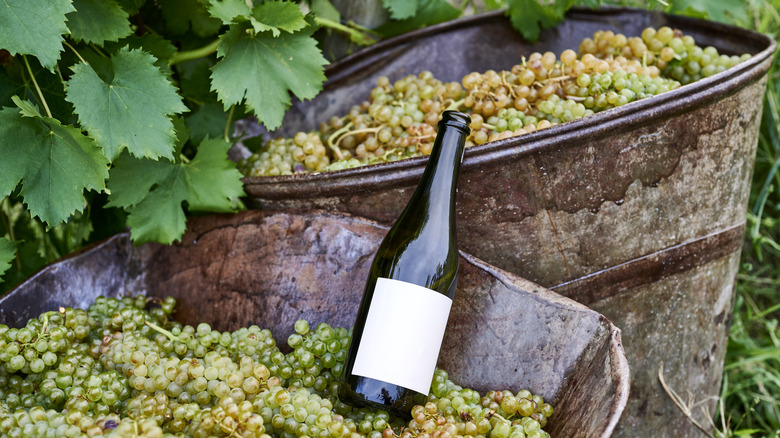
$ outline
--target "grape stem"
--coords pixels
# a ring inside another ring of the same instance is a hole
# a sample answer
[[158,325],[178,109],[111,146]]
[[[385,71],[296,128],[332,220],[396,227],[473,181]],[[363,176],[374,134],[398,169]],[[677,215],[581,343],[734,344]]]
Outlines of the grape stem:
[[476,89],[472,91],[472,96],[476,98],[481,100],[485,98],[490,98],[493,102],[497,101],[496,97],[491,92],[480,90],[476,90]]
[[446,110],[457,110],[462,106],[464,101],[466,100],[464,99],[466,98],[455,101],[454,100],[447,106]]
[[512,86],[506,81],[507,72],[502,72],[501,77],[502,84],[509,90],[511,96],[516,99],[518,97],[517,96]]
[[342,140],[348,136],[366,133],[375,133],[385,126],[383,125],[372,128],[368,128],[342,132],[335,142],[331,142],[332,137],[337,133],[351,126],[352,122],[350,122],[343,128],[332,135],[328,140],[329,145],[336,155],[337,159],[342,159],[343,156],[338,146]]
[[164,335],[174,342],[179,342],[179,341],[178,337],[174,335],[169,331],[160,327],[153,323],[148,321],[144,321],[145,324],[156,331]]
[[45,334],[47,329],[49,320],[49,316],[53,314],[57,314],[57,312],[53,311],[49,311],[47,312],[46,312],[42,315],[44,324],[43,325],[41,332],[43,334]]
[[[492,410],[490,412],[486,418],[490,419],[490,418],[494,417],[506,423],[511,425],[511,421],[506,418],[505,418],[496,412]],[[512,417],[511,415],[510,418]]]
[[563,75],[561,76],[548,78],[536,82],[537,86],[541,87],[542,86],[552,82],[559,82],[567,80],[572,78],[573,77],[567,75]]
[[384,127],[384,125],[382,125],[375,127],[371,128],[367,128],[356,130],[345,132],[336,142],[336,143],[340,142],[343,138],[350,135],[354,135],[366,133],[375,133],[379,131],[380,129]]
[[237,432],[236,431],[237,426],[238,428],[238,424],[234,425],[232,429],[227,426],[223,423],[225,419],[221,419],[218,423],[221,429],[226,432],[229,433],[228,436],[234,436],[237,438],[243,438],[243,436]]
[[30,75],[32,81],[44,108],[46,113],[49,118],[53,118],[52,114],[37,82],[35,76],[27,59],[26,55],[22,55],[27,69]]
[[[337,159],[342,159],[343,155],[337,144],[338,142],[334,143],[334,138],[349,130],[352,126],[352,122],[348,122],[346,125],[329,136],[327,140],[328,146],[333,150],[335,155]],[[339,138],[339,143],[342,138]]]

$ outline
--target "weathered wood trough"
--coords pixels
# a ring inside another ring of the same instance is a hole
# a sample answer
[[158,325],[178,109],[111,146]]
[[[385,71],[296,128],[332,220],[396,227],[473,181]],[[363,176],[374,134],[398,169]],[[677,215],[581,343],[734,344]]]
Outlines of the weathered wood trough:
[[[49,266],[0,299],[0,323],[21,327],[27,319],[62,306],[85,307],[100,295],[112,297],[141,294],[160,297],[173,296],[179,301],[175,318],[184,323],[208,322],[218,330],[231,330],[253,324],[271,329],[277,339],[286,339],[298,318],[346,327],[353,324],[373,256],[387,229],[371,220],[317,210],[300,214],[250,211],[239,214],[193,218],[181,243],[171,246],[150,244],[134,247],[126,234],[117,235],[88,249]],[[618,329],[599,313],[512,274],[489,265],[462,252],[458,287],[439,362],[458,383],[484,392],[491,389],[529,389],[555,404],[556,410],[546,429],[555,437],[609,437],[628,399],[629,372]]]

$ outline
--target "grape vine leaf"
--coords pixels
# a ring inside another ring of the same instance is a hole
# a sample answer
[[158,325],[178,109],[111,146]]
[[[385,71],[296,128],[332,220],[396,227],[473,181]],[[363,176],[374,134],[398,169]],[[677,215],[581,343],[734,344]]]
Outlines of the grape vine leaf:
[[323,66],[327,63],[308,30],[291,34],[285,33],[276,38],[266,33],[251,35],[246,32],[246,23],[232,25],[228,31],[220,37],[216,55],[221,59],[212,67],[211,82],[211,89],[215,91],[227,110],[230,105],[240,103],[245,99],[247,105],[267,128],[274,129],[281,125],[282,118],[291,101],[289,91],[300,99],[312,99],[321,89],[325,78]]
[[0,196],[5,197],[21,182],[22,186],[20,192],[32,215],[37,217],[50,226],[63,222],[75,212],[83,209],[85,205],[84,190],[102,191],[105,187],[105,181],[108,176],[108,161],[92,140],[75,127],[61,124],[58,120],[41,115],[33,104],[14,97],[14,101],[19,109],[7,107],[0,110],[0,157]]
[[74,10],[71,0],[54,0],[40,1],[18,0],[3,0],[3,4],[0,8],[0,49],[6,49],[13,55],[18,53],[23,54],[30,54],[36,56],[45,67],[53,71],[62,50],[63,34],[69,33],[66,24],[66,14]]
[[[39,89],[47,102],[53,117],[65,124],[74,124],[76,120],[73,114],[73,108],[71,104],[64,100],[65,94],[63,83],[59,75],[52,72],[39,64],[36,58],[28,58],[28,60]],[[14,58],[5,68],[0,68],[0,106],[15,106],[12,100],[13,96],[17,96],[24,100],[36,101],[40,106],[40,97],[29,77],[26,68]]]
[[497,10],[502,8],[505,6],[504,1],[500,0],[484,0],[484,2],[485,10],[489,11],[493,10]]
[[113,161],[125,147],[135,156],[155,159],[162,157],[173,159],[172,151],[176,135],[169,116],[187,111],[174,87],[155,64],[156,60],[153,56],[141,50],[132,50],[126,47],[119,50],[111,59],[114,74],[109,83],[101,79],[90,65],[78,64],[72,67],[73,75],[67,84],[66,99],[73,104],[81,124],[104,149],[107,157]]
[[118,2],[124,10],[126,10],[129,14],[134,15],[138,12],[145,2],[145,0],[118,0]]
[[186,96],[195,101],[205,102],[211,100],[217,100],[216,94],[210,90],[211,84],[210,78],[212,63],[210,59],[203,58],[176,63],[173,67],[177,71],[178,79],[178,84],[182,95]]
[[241,0],[210,0],[208,10],[212,17],[220,19],[223,23],[228,25],[237,19],[248,19],[251,15],[252,11],[245,1]]
[[176,46],[170,41],[158,35],[150,33],[146,33],[142,36],[131,35],[121,40],[117,43],[110,43],[103,46],[114,53],[126,45],[132,49],[141,49],[157,58],[157,65],[163,63],[167,64],[167,61],[177,50]]
[[2,275],[11,267],[11,263],[15,257],[16,249],[16,243],[4,237],[0,237],[0,282],[3,282]]
[[421,0],[418,10],[413,17],[398,21],[392,21],[385,24],[375,30],[385,37],[393,36],[408,32],[431,25],[455,19],[460,16],[461,12],[446,0]]
[[180,35],[186,34],[190,29],[199,36],[204,37],[212,36],[218,33],[222,24],[220,20],[210,16],[206,6],[208,0],[159,0],[162,15],[166,22],[166,26],[172,33]]
[[[172,42],[158,35],[147,32],[143,36],[131,35],[116,42],[109,42],[105,44],[103,48],[113,53],[126,46],[132,49],[140,49],[154,56],[158,60],[154,63],[167,77],[173,73],[168,60],[176,53],[177,49]],[[86,60],[95,68],[95,62],[89,59]]]
[[[191,133],[191,137],[196,141],[200,141],[208,137],[216,138],[223,135],[228,119],[227,114],[221,105],[215,102],[206,102],[186,118],[186,123]],[[232,130],[227,135],[232,136]]]
[[71,37],[75,40],[101,45],[106,41],[115,41],[132,33],[128,19],[128,14],[119,4],[112,0],[73,0],[73,5],[77,10],[66,15],[67,25],[71,32]]
[[676,0],[670,3],[668,13],[681,14],[701,18],[710,19],[726,23],[733,22],[734,19],[743,21],[747,20],[747,15],[744,2],[741,0],[721,0],[717,1],[705,0]]
[[508,0],[508,6],[507,13],[514,28],[518,31],[527,39],[534,42],[538,39],[541,29],[545,29],[554,25],[563,20],[565,12],[576,3],[576,0],[567,0],[546,6],[541,5],[538,0]]
[[312,12],[314,12],[316,16],[332,20],[337,22],[341,20],[341,15],[339,12],[332,4],[329,0],[312,0],[311,4],[311,8]]
[[278,37],[282,31],[293,33],[306,27],[307,25],[305,18],[297,4],[288,2],[276,1],[271,1],[259,5],[254,8],[250,21],[255,31],[258,32],[271,31],[274,37]]
[[419,8],[419,0],[382,0],[383,5],[390,11],[391,17],[392,19],[399,20],[407,19],[413,17]]
[[235,199],[244,195],[241,175],[226,155],[231,145],[220,139],[207,139],[200,143],[194,159],[188,163],[162,160],[137,159],[124,152],[115,162],[108,184],[111,193],[107,207],[123,207],[129,211],[127,223],[131,228],[131,237],[136,244],[153,241],[169,244],[181,238],[186,228],[186,219],[182,203],[187,202],[189,210],[221,212],[235,212]]

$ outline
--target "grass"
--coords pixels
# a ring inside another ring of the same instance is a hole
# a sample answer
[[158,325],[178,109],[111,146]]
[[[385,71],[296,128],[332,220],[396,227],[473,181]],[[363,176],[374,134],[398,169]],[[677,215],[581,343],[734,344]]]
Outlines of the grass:
[[[714,420],[718,427],[714,436],[757,436],[780,437],[780,190],[780,61],[776,58],[774,66],[770,71],[762,121],[749,209],[746,240],[736,287],[736,298],[726,357],[721,395],[722,408]],[[780,0],[748,1],[753,21],[746,26],[780,38]]]

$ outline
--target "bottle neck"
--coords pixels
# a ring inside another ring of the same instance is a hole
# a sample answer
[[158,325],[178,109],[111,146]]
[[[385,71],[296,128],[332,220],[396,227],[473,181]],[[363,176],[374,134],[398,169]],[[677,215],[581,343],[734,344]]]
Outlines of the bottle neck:
[[427,212],[416,212],[426,217],[419,217],[424,220],[426,225],[444,226],[446,222],[453,229],[455,219],[454,210],[458,173],[463,155],[466,133],[457,128],[445,125],[440,127],[440,132],[435,141],[431,154],[420,182],[409,204],[418,206],[427,205]]

